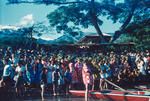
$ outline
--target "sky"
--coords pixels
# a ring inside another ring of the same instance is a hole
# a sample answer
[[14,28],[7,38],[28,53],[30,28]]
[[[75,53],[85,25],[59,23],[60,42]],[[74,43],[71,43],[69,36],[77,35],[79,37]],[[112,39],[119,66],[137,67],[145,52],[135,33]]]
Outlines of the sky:
[[[32,24],[37,22],[48,21],[47,17],[46,19],[47,14],[48,14],[53,11],[53,10],[57,8],[57,7],[53,5],[49,5],[47,6],[43,4],[13,4],[9,5],[5,3],[7,3],[7,0],[1,0],[0,3],[0,26],[4,26],[13,25],[15,26],[22,25]],[[102,32],[107,33],[113,33],[114,31],[119,29],[120,25],[120,23],[113,24],[111,20],[107,20],[106,18],[102,18],[104,22],[102,26],[100,27],[102,31]],[[52,38],[50,39],[56,38],[60,36],[59,34],[50,35],[49,38]],[[84,30],[90,32],[95,32],[95,29],[91,27],[91,28]],[[47,35],[46,38],[48,38]]]

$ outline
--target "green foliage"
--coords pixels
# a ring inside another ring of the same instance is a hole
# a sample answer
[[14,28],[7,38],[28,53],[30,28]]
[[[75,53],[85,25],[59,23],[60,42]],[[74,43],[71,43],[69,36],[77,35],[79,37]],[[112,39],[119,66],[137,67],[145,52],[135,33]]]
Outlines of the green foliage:
[[[49,20],[50,25],[54,27],[55,25],[57,32],[61,32],[62,30],[66,32],[71,32],[77,30],[78,30],[78,32],[80,27],[84,28],[88,28],[91,23],[90,22],[89,15],[86,11],[87,7],[86,9],[86,4],[85,6],[82,3],[82,5],[78,5],[74,4],[75,5],[63,6],[59,7],[58,9],[48,15],[47,16]],[[83,6],[85,7],[83,9]]]
[[149,20],[145,20],[141,22],[135,23],[130,24],[126,29],[126,33],[122,34],[115,42],[119,43],[124,42],[134,42],[135,44],[135,48],[138,49],[150,49],[150,25],[149,27],[150,23],[150,20],[148,19]]
[[[82,3],[70,4],[63,6],[62,5],[58,7],[55,11],[47,15],[47,17],[51,26],[56,28],[56,31],[60,33],[60,32],[69,33],[80,31],[81,28],[85,28],[85,29],[89,27],[89,26],[93,26],[93,23],[91,22],[92,18],[90,11],[92,6],[91,6],[90,2],[85,2],[87,3]],[[97,17],[97,20],[96,20],[99,25],[102,25],[103,23],[103,22],[100,18],[100,16],[106,16],[109,18],[107,19],[111,19],[115,22],[114,23],[117,21],[119,13],[123,12],[122,11],[122,9],[116,6],[113,1],[115,0],[109,0],[106,2],[104,2],[108,0],[105,0],[103,2],[97,1],[94,2],[94,8],[93,8],[95,13]],[[83,0],[79,0],[81,1]]]
[[[118,32],[123,32],[124,30],[130,23],[134,22],[140,22],[146,19],[150,19],[150,11],[149,7],[150,3],[149,0],[124,0],[124,2],[116,3],[114,2],[118,0],[30,0],[8,0],[8,1],[10,4],[17,3],[17,4],[22,3],[32,3],[41,4],[52,5],[50,4],[58,5],[58,9],[57,9],[53,12],[47,15],[47,17],[49,20],[50,25],[56,29],[56,31],[60,33],[63,32],[68,34],[69,33],[74,33],[81,31],[81,27],[84,28],[89,28],[87,27],[99,24],[97,25],[102,25],[103,23],[104,22],[100,19],[101,15],[102,17],[105,16],[109,19],[111,19],[114,23],[119,22],[123,24],[120,28],[120,31]],[[142,30],[145,31],[143,32],[138,29],[134,29],[135,32],[138,33],[143,33],[148,29],[147,28]],[[91,19],[92,21],[94,16],[95,17],[95,21],[92,22]],[[97,27],[94,26],[96,30],[97,30]],[[99,33],[100,31],[98,32],[99,36],[101,33]],[[136,30],[137,30],[140,32],[136,32]],[[118,36],[120,35],[119,33]],[[91,13],[92,11],[92,15]]]
[[144,20],[140,22],[136,21],[138,22],[131,23],[126,29],[126,32],[132,34],[133,36],[133,34],[137,36],[137,37],[141,37],[143,35],[149,35],[150,31],[150,25],[149,27],[150,23],[150,19],[145,19],[147,20]]
[[118,19],[120,23],[124,23],[124,21],[128,18],[128,14],[129,15],[132,13],[134,13],[132,17],[134,20],[132,21],[137,21],[138,17],[140,18],[140,17],[144,15],[144,16],[149,14],[149,10],[147,6],[146,7],[144,1],[148,1],[146,0],[125,0],[125,2],[124,3],[120,3],[116,5],[116,6],[122,10],[122,12],[121,12],[117,15],[117,19]]

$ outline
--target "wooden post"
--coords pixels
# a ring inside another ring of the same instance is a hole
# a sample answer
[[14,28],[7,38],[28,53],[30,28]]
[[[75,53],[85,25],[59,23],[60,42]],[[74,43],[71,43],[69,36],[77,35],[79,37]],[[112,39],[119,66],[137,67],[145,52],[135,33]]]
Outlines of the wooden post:
[[85,95],[85,101],[88,101],[88,84],[86,84],[86,88]]

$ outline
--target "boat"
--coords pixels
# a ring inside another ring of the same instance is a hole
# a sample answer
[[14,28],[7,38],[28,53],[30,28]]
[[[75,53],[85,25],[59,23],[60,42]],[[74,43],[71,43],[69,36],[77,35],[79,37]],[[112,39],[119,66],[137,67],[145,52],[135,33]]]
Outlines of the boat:
[[[110,90],[103,90],[101,91],[89,91],[88,93],[88,97],[93,98],[100,99],[104,99],[110,101],[150,101],[150,92],[146,91],[126,91]],[[70,90],[70,94],[73,96],[81,97],[85,97],[85,91],[83,90]]]
[[144,91],[149,91],[150,93],[150,87],[144,86],[146,85],[142,85],[140,86],[135,86],[134,88]]

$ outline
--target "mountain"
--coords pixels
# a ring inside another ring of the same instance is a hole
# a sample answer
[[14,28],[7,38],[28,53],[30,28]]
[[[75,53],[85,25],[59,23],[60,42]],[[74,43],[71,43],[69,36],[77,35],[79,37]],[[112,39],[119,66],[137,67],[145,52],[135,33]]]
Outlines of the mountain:
[[78,41],[76,38],[70,35],[64,34],[64,35],[54,40],[56,42],[54,43],[61,44],[72,44]]
[[25,38],[25,34],[20,30],[22,29],[15,29],[11,28],[7,29],[8,28],[4,29],[0,29],[0,44],[3,45],[10,45],[19,43],[23,43],[23,42]]
[[36,42],[39,44],[55,44],[54,40],[45,40],[41,38],[39,38],[39,40],[38,38]]
[[11,37],[11,38],[14,37],[23,37],[24,35],[23,31],[22,33],[21,30],[17,30],[9,29],[4,29],[0,31],[0,38]]
[[[5,27],[0,26],[0,44],[6,43],[7,44],[23,43],[25,43],[25,40],[27,40],[27,33],[26,35],[25,30],[24,28],[14,27],[9,26]],[[57,44],[55,45],[60,44],[73,44],[78,42],[79,40],[87,35],[89,36],[90,35],[95,35],[99,36],[95,33],[91,32],[81,32],[77,33],[75,35],[73,34],[74,35],[69,34],[65,33],[67,34],[64,34],[56,39],[52,40],[44,40],[44,38],[40,37],[36,38],[35,36],[34,39],[36,39],[36,43],[41,44]],[[112,35],[108,34],[104,33],[105,36],[110,36]]]
[[38,40],[37,38],[37,43],[40,44],[73,44],[77,42],[83,37],[84,37],[84,34],[82,33],[78,33],[78,35],[74,36],[73,36],[69,34],[65,34],[61,36],[56,39],[52,40],[47,40],[49,41],[39,38]]

